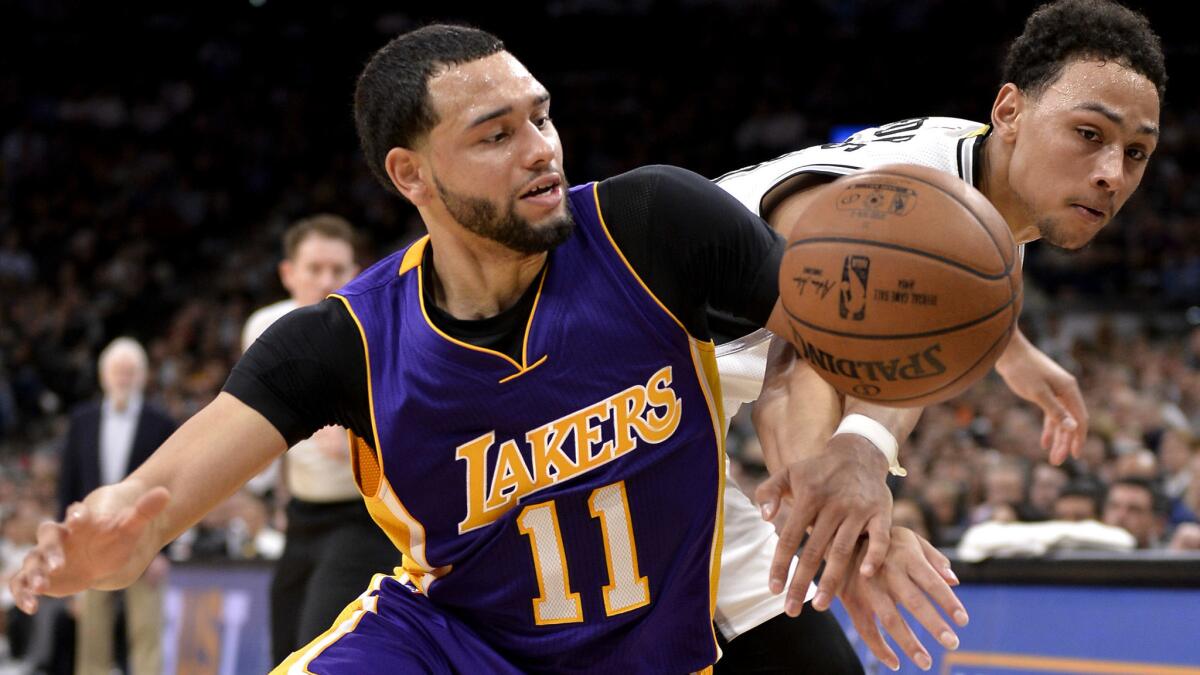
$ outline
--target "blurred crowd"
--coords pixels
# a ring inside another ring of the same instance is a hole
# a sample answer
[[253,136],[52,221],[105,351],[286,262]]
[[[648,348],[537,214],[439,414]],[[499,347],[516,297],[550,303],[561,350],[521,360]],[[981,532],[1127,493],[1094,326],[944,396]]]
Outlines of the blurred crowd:
[[[952,401],[926,409],[910,440],[901,447],[901,458],[908,476],[892,480],[896,523],[911,527],[940,547],[954,548],[969,527],[988,522],[1098,521],[1128,531],[1138,549],[1200,550],[1200,443],[1195,430],[1200,428],[1200,329],[1180,336],[1150,338],[1136,327],[1124,335],[1103,317],[1093,318],[1088,336],[1064,340],[1053,332],[1030,329],[1030,338],[1078,375],[1092,422],[1081,456],[1058,466],[1049,465],[1042,443],[1042,412],[1015,397],[995,374]],[[753,485],[765,472],[749,420],[738,416],[732,452],[738,457],[743,485]]]
[[[290,221],[317,212],[338,213],[369,234],[363,265],[423,233],[413,210],[377,186],[358,155],[349,111],[353,79],[368,54],[389,36],[429,17],[376,2],[321,8],[280,2],[103,4],[30,0],[11,3],[0,26],[0,59],[17,66],[0,71],[0,567],[9,575],[33,539],[37,522],[54,515],[58,461],[70,410],[97,395],[96,356],[117,335],[134,336],[150,354],[146,398],[181,422],[214,397],[240,353],[239,334],[250,311],[284,296],[276,276],[280,235]],[[1020,402],[994,376],[951,403],[930,408],[901,454],[909,476],[895,483],[896,519],[951,547],[973,523],[1095,518],[1129,530],[1143,547],[1200,547],[1200,331],[1200,308],[1200,192],[1189,188],[1200,173],[1200,107],[1196,107],[1196,51],[1179,6],[1145,7],[1164,40],[1171,75],[1161,141],[1139,194],[1090,248],[1070,255],[1031,245],[1027,257],[1027,331],[1040,347],[1079,376],[1093,421],[1083,456],[1057,468],[1045,464],[1039,412]],[[570,179],[579,184],[647,163],[674,163],[711,176],[828,139],[837,125],[868,125],[921,114],[986,118],[997,82],[999,55],[1035,2],[853,2],[842,0],[654,3],[641,0],[548,0],[520,17],[494,9],[439,7],[437,17],[470,20],[502,35],[552,91]],[[178,559],[207,556],[255,557],[277,553],[280,515],[269,490],[234,498],[168,552]],[[761,473],[752,431],[738,423],[731,447],[748,482]],[[1132,328],[1117,326],[1104,311],[1133,312]],[[959,29],[989,15],[987,30]],[[1071,328],[1073,310],[1091,318]]]

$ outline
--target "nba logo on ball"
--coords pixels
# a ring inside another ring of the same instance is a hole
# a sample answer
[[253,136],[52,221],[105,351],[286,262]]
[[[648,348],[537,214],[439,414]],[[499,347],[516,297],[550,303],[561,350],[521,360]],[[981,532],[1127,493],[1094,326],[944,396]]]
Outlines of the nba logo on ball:
[[839,316],[844,319],[849,318],[856,321],[864,320],[867,294],[867,285],[870,267],[870,260],[867,256],[856,255],[846,256],[844,261],[839,302]]
[[[891,165],[849,174],[820,189],[794,221],[780,268],[780,299],[791,329],[790,341],[812,369],[842,393],[893,406],[922,406],[955,396],[990,370],[1013,334],[1023,297],[1017,248],[1006,222],[981,193],[956,175],[914,165]],[[827,295],[837,287],[837,306]]]

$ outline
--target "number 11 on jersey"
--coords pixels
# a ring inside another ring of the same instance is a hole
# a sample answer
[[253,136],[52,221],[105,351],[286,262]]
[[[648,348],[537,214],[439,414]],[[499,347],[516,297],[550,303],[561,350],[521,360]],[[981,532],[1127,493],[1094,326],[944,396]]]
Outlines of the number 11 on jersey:
[[[602,591],[606,615],[612,616],[647,605],[650,601],[648,579],[639,574],[636,548],[624,480],[598,488],[591,493],[587,503],[592,517],[600,520],[609,581]],[[584,621],[579,592],[571,592],[568,567],[554,500],[525,507],[516,520],[521,534],[529,536],[540,595],[532,601],[536,625],[544,625],[579,622]]]

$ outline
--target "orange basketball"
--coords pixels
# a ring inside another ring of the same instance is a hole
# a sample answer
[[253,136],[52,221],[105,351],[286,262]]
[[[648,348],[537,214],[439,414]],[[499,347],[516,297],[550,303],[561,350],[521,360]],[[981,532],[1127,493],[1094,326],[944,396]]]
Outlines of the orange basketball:
[[789,317],[794,345],[818,373],[842,393],[882,404],[901,407],[928,405],[957,395],[989,371],[1006,346],[1014,330],[1023,299],[1016,244],[1004,219],[979,191],[953,175],[916,165],[890,165],[846,175],[822,189],[796,221],[780,270],[781,299]]

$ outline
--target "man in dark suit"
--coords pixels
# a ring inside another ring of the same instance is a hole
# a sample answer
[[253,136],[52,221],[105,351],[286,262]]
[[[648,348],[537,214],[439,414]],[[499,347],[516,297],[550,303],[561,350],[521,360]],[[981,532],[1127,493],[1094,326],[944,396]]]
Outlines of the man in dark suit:
[[[104,399],[83,405],[73,412],[63,452],[59,485],[60,517],[64,517],[69,506],[100,486],[120,481],[139,466],[176,429],[176,423],[164,411],[144,402],[142,396],[147,376],[147,356],[141,345],[133,339],[123,337],[115,340],[102,351],[99,360],[99,378]],[[138,581],[124,591],[130,666],[133,675],[150,675],[161,672],[162,583],[166,572],[166,559],[160,554]],[[88,590],[79,595],[79,620],[76,643],[76,675],[109,675],[113,666],[114,607],[115,592]]]

